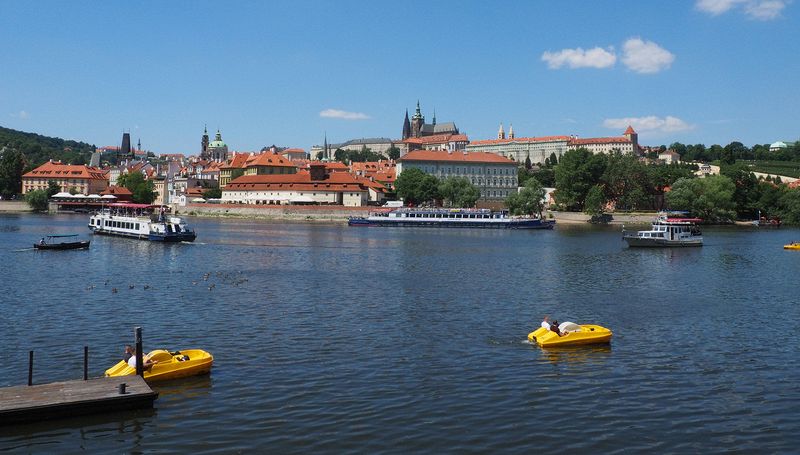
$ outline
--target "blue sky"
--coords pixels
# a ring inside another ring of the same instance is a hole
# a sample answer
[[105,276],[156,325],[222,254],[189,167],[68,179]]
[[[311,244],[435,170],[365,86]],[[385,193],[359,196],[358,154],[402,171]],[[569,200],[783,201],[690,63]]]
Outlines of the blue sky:
[[400,137],[405,108],[412,112],[418,99],[429,122],[435,108],[438,122],[454,121],[472,140],[495,138],[499,124],[513,125],[517,137],[572,134],[584,137],[619,135],[631,122],[645,145],[684,143],[726,144],[737,139],[747,145],[800,138],[800,31],[800,2],[784,0],[614,1],[416,1],[158,2],[81,2],[4,0],[0,9],[0,126],[106,145],[119,145],[122,130],[130,130],[134,141],[157,153],[198,153],[204,123],[212,133],[219,127],[231,150],[248,151],[272,144],[306,148],[321,143],[325,131],[331,142],[364,137]]

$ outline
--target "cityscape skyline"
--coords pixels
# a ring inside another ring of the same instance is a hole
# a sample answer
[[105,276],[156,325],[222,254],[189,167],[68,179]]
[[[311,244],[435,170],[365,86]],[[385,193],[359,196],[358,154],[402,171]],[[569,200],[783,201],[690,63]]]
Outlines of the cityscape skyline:
[[472,141],[495,138],[499,125],[513,125],[517,136],[576,135],[583,137],[619,136],[630,123],[646,145],[685,143],[725,144],[737,140],[749,146],[800,137],[793,119],[800,97],[792,82],[798,66],[797,4],[779,0],[701,0],[668,4],[560,2],[558,8],[523,1],[493,4],[445,2],[431,4],[412,2],[403,6],[346,1],[333,4],[311,1],[283,5],[235,3],[223,10],[213,3],[163,4],[148,1],[133,8],[123,4],[79,5],[45,2],[6,1],[0,21],[0,52],[6,63],[0,77],[0,126],[89,142],[98,146],[117,145],[124,129],[155,153],[198,154],[203,127],[220,132],[232,151],[253,151],[269,145],[309,148],[322,143],[324,134],[331,143],[366,137],[401,138],[405,109],[413,113],[418,99],[425,117],[454,122]]

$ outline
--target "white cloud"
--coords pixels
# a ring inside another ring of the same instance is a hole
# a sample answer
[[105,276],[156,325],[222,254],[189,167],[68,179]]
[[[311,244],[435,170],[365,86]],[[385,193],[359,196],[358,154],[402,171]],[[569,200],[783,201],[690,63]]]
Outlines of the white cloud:
[[716,16],[724,13],[747,0],[697,0],[695,7],[699,10],[710,14]]
[[643,117],[613,118],[604,120],[603,126],[611,129],[624,130],[629,125],[633,127],[637,132],[642,133],[654,132],[663,133],[676,132],[690,130],[694,128],[694,126],[677,117],[669,116],[663,117],[649,116]]
[[669,68],[676,56],[652,41],[644,41],[639,38],[630,38],[623,44],[623,53],[622,62],[630,69],[638,73],[647,74],[652,74],[668,68]]
[[12,117],[22,119],[27,119],[31,116],[30,115],[27,111],[23,110],[22,110],[17,113],[14,113],[8,114]]
[[745,13],[753,19],[762,20],[771,20],[779,17],[782,10],[787,6],[788,2],[784,0],[762,0],[749,2],[745,7]]
[[591,68],[607,68],[613,66],[617,60],[612,46],[607,49],[596,47],[591,49],[585,50],[581,48],[571,49],[565,49],[555,52],[551,52],[547,51],[542,54],[541,60],[547,62],[549,69],[558,69],[565,65],[572,69],[588,67]]
[[697,0],[695,5],[696,9],[710,14],[714,16],[720,15],[734,9],[743,8],[744,13],[753,19],[762,20],[771,20],[779,17],[781,12],[792,0]]
[[352,112],[334,109],[325,109],[319,113],[320,117],[329,118],[334,118],[348,120],[363,120],[371,118],[364,113]]

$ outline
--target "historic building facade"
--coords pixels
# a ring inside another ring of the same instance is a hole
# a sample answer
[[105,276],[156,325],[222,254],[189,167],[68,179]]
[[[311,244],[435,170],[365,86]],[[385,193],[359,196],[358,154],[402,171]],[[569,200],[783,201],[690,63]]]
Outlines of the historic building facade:
[[402,132],[402,139],[417,138],[428,136],[448,134],[458,135],[459,131],[454,122],[449,122],[437,125],[435,111],[433,115],[432,122],[429,124],[425,123],[425,119],[421,112],[419,101],[417,101],[416,110],[412,118],[409,121],[408,112],[406,109]]
[[204,129],[204,133],[201,140],[201,148],[200,159],[219,162],[222,162],[226,160],[228,155],[228,146],[222,139],[220,131],[218,129],[214,141],[209,142],[209,139],[207,129]]
[[569,150],[581,148],[586,149],[594,154],[606,153],[607,154],[616,151],[623,153],[631,153],[638,154],[640,148],[638,142],[638,135],[630,125],[621,136],[617,137],[583,138],[572,137],[569,143]]
[[503,200],[511,194],[517,191],[518,182],[517,177],[518,164],[514,161],[496,154],[484,152],[458,152],[423,150],[410,151],[397,161],[397,177],[401,175],[404,170],[415,168],[438,178],[459,177],[465,177],[480,190],[482,200],[489,201],[496,201]]
[[85,195],[98,194],[105,190],[110,185],[103,170],[84,165],[72,165],[64,164],[59,161],[50,161],[22,175],[22,194],[35,190],[47,190],[51,180],[60,186],[62,192],[74,192]]
[[525,137],[519,138],[513,137],[513,127],[509,133],[509,137],[505,137],[501,129],[498,139],[473,141],[466,145],[466,150],[470,152],[484,152],[496,154],[519,163],[525,163],[529,158],[532,164],[542,163],[554,153],[558,159],[567,151],[571,136],[563,136]]

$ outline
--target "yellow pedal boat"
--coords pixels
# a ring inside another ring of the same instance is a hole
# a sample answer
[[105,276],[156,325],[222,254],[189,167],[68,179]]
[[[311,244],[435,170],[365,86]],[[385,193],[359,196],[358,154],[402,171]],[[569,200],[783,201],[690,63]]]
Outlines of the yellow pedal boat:
[[597,325],[586,324],[580,325],[569,322],[565,322],[559,325],[559,329],[564,335],[560,336],[551,330],[541,327],[529,334],[527,339],[532,343],[536,343],[542,347],[561,347],[596,344],[609,344],[613,333],[610,329]]
[[[208,352],[197,349],[189,349],[173,352],[160,349],[152,351],[146,356],[145,360],[157,361],[150,370],[144,372],[144,379],[148,382],[155,382],[203,374],[210,372],[213,362],[213,356]],[[122,360],[104,372],[106,377],[126,376],[135,374],[135,368],[128,365],[126,361]]]
[[784,249],[795,250],[800,250],[800,242],[793,242],[789,244],[783,246]]

